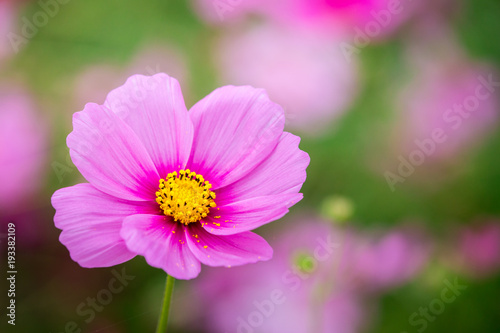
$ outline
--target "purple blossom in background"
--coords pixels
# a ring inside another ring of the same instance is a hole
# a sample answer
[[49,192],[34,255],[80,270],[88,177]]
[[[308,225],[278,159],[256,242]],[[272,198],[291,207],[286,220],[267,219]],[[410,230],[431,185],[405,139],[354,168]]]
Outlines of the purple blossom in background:
[[224,36],[218,45],[215,57],[223,82],[243,83],[265,88],[271,97],[284,107],[287,119],[287,127],[315,133],[320,132],[349,108],[357,95],[357,67],[355,62],[347,63],[341,51],[337,46],[342,35],[334,35],[323,37],[303,31],[266,24],[257,26],[245,31]]
[[464,227],[459,231],[456,243],[456,253],[459,266],[465,274],[477,277],[486,277],[491,275],[497,273],[500,268],[500,224],[497,220],[482,224]]
[[[429,160],[440,160],[452,158],[476,145],[497,127],[499,99],[498,98],[499,78],[496,71],[491,70],[491,66],[470,61],[464,56],[462,51],[453,44],[447,34],[437,30],[435,40],[425,49],[416,45],[409,49],[409,61],[414,65],[415,75],[412,81],[403,89],[398,107],[401,112],[398,127],[398,131],[402,137],[399,141],[402,149],[408,153],[414,149],[421,149],[422,143],[432,140],[434,144],[427,144],[424,152]],[[416,145],[415,141],[421,142],[420,147]],[[436,135],[438,130],[441,135]]]
[[[183,306],[199,316],[200,321],[195,321],[191,315],[187,324],[208,328],[210,332],[276,332],[281,331],[295,333],[318,332],[359,332],[369,321],[372,304],[378,292],[396,287],[413,279],[423,268],[431,251],[418,243],[419,237],[412,229],[391,231],[378,237],[367,234],[360,234],[353,230],[337,229],[327,223],[308,218],[296,218],[292,221],[287,221],[289,228],[272,242],[275,252],[273,260],[255,265],[221,270],[208,270],[189,288],[197,304],[185,301]],[[200,306],[217,298],[209,307]],[[182,313],[186,308],[179,308]]]
[[357,0],[353,1],[341,0],[281,0],[274,2],[274,6],[269,6],[268,13],[276,20],[292,25],[299,25],[323,33],[335,32],[339,24],[343,25],[352,38],[361,36],[367,43],[383,38],[397,30],[403,24],[415,15],[421,5],[415,2],[409,1],[373,0]]
[[421,235],[417,231],[403,230],[394,230],[388,232],[377,239],[375,236],[366,236],[367,240],[363,241],[356,251],[355,257],[354,270],[356,276],[360,278],[367,288],[378,290],[382,290],[386,288],[393,288],[410,280],[418,274],[425,266],[433,249],[430,243]]
[[369,43],[373,40],[378,40],[390,35],[419,12],[422,6],[421,2],[384,0],[357,0],[353,1],[341,0],[275,0],[271,1],[259,0],[228,1],[222,0],[194,0],[194,7],[201,17],[213,24],[222,24],[237,23],[250,14],[257,14],[269,20],[288,26],[312,31],[324,35],[329,35],[333,32],[337,33],[340,29],[350,37],[346,42],[351,42],[354,46],[359,47],[364,45],[354,45],[358,40]]
[[23,90],[1,87],[0,92],[0,183],[0,210],[4,212],[14,212],[19,209],[25,210],[27,206],[33,208],[34,202],[33,197],[41,187],[44,182],[43,176],[47,161],[48,139],[48,131],[46,122],[38,114],[32,98]]

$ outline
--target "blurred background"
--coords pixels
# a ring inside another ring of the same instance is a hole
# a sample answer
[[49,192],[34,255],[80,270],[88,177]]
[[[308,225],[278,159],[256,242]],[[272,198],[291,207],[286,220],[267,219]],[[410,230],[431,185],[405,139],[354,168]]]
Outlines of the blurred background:
[[172,306],[170,332],[205,333],[238,332],[342,333],[355,332],[500,332],[500,134],[498,130],[500,86],[500,2],[493,0],[273,0],[108,1],[56,0],[24,1],[0,0],[0,248],[3,276],[7,275],[7,235],[9,222],[16,225],[16,326],[7,325],[7,279],[1,279],[1,332],[154,332],[162,298],[165,272],[148,266],[141,256],[114,268],[86,269],[71,260],[67,249],[57,240],[60,232],[54,226],[50,197],[55,190],[85,181],[71,162],[64,138],[72,131],[71,117],[88,102],[103,103],[109,91],[123,84],[129,75],[166,72],[180,81],[188,108],[221,84],[248,84],[266,89],[272,99],[286,108],[287,130],[301,136],[301,148],[310,154],[311,162],[303,189],[304,198],[286,217],[258,230],[276,250],[272,261],[234,268],[204,268],[196,280],[177,282]]

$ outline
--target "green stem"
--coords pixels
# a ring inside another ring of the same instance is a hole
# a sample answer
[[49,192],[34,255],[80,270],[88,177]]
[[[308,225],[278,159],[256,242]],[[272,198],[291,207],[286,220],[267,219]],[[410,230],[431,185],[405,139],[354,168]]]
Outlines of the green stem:
[[169,313],[172,295],[175,279],[169,275],[167,275],[165,290],[164,296],[163,303],[159,319],[156,331],[156,333],[166,333],[167,331]]

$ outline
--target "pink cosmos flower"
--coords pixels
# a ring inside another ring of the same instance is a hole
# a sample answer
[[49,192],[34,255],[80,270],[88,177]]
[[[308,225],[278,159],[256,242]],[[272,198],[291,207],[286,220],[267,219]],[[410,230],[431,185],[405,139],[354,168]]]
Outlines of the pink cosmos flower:
[[43,180],[42,175],[46,160],[46,153],[48,141],[46,123],[39,116],[32,100],[26,93],[20,90],[0,89],[0,198],[0,211],[12,213],[26,206],[25,200],[39,190]]
[[287,127],[314,133],[319,132],[344,113],[350,106],[357,94],[358,76],[356,62],[348,63],[337,45],[340,36],[322,37],[308,32],[285,28],[265,23],[242,33],[229,35],[223,38],[217,48],[216,60],[223,82],[247,83],[266,89],[271,98],[283,106],[287,115]]
[[55,225],[62,230],[60,241],[69,249],[71,257],[83,267],[101,267],[119,264],[139,254],[152,266],[160,268],[175,278],[190,279],[198,275],[202,264],[213,266],[241,265],[271,258],[273,250],[264,239],[249,231],[284,216],[290,207],[303,197],[299,191],[306,177],[305,170],[309,162],[309,156],[298,148],[299,138],[283,131],[285,114],[280,106],[270,101],[264,91],[247,86],[242,87],[228,86],[217,89],[187,111],[178,82],[164,73],[148,77],[134,74],[123,86],[112,91],[103,105],[90,103],[73,117],[73,132],[66,138],[73,162],[89,183],[61,189],[52,196],[52,203],[56,210]]

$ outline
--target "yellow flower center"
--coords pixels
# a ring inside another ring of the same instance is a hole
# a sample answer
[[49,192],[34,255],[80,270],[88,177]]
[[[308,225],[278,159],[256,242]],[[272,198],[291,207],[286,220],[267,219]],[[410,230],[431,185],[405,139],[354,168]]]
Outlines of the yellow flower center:
[[176,171],[168,174],[166,179],[160,179],[159,185],[159,189],[156,193],[156,201],[165,215],[173,217],[175,221],[187,225],[190,223],[197,222],[208,215],[210,208],[216,207],[215,198],[215,193],[211,191],[212,185],[204,179],[202,175],[198,174],[187,169],[188,170],[181,170],[177,173]]

